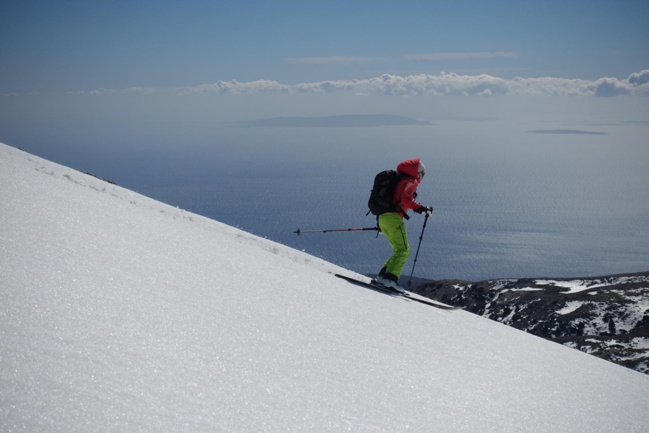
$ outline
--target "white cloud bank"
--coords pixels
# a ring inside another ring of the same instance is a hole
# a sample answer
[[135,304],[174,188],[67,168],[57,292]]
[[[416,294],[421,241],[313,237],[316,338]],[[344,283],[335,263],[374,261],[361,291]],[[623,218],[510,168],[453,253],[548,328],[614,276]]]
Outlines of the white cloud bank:
[[[624,79],[605,77],[595,80],[573,79],[550,77],[526,78],[518,77],[507,79],[484,74],[476,75],[464,75],[443,72],[438,75],[423,74],[406,76],[387,74],[367,79],[333,80],[292,84],[286,84],[273,80],[261,80],[242,82],[235,80],[225,81],[221,80],[215,83],[175,89],[159,89],[147,87],[138,87],[122,89],[111,89],[101,88],[73,93],[97,96],[112,94],[151,94],[166,90],[175,90],[185,94],[213,93],[218,94],[253,94],[268,93],[287,94],[350,93],[358,95],[380,94],[394,96],[466,96],[519,95],[586,96],[611,97],[623,95],[642,96],[649,96],[649,69],[633,73]],[[20,96],[18,94],[5,94],[0,97]]]
[[387,74],[368,79],[340,80],[293,84],[285,84],[272,80],[260,80],[248,82],[224,81],[182,89],[187,93],[247,94],[256,93],[322,93],[349,92],[361,95],[378,94],[401,96],[440,96],[451,95],[474,96],[509,95],[558,95],[611,97],[621,95],[649,95],[649,69],[634,73],[625,79],[606,77],[595,80],[571,79],[549,77],[505,79],[485,74],[477,75],[461,75],[454,73],[441,73],[437,75],[424,74],[405,76]]

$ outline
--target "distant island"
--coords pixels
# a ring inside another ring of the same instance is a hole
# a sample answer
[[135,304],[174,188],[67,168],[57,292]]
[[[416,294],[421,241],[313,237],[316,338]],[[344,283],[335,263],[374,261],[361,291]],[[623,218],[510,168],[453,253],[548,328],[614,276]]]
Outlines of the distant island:
[[367,127],[390,126],[406,126],[431,125],[431,122],[398,115],[374,114],[351,114],[349,115],[321,116],[289,117],[277,117],[237,122],[232,122],[232,126],[247,127],[289,128],[330,127]]
[[579,135],[607,135],[609,134],[604,132],[590,131],[577,130],[567,129],[550,129],[546,130],[531,130],[527,133],[544,134],[558,134]]

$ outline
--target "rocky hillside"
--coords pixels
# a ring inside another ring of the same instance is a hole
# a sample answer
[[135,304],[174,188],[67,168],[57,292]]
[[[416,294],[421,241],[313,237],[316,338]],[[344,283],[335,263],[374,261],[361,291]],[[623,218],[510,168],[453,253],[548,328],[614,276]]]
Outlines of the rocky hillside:
[[466,310],[530,333],[582,351],[649,375],[649,272],[642,273],[582,278],[546,278],[504,279],[476,282],[444,280],[423,283],[412,289],[418,293],[454,305],[461,305]]

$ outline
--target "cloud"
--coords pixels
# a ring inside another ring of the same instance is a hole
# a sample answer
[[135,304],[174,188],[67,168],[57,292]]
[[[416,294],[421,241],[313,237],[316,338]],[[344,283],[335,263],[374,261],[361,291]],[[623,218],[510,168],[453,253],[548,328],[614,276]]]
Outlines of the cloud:
[[631,84],[637,86],[641,86],[649,83],[649,70],[643,70],[643,71],[631,74],[628,79],[627,81]]
[[333,56],[329,57],[315,57],[293,58],[285,59],[288,61],[293,63],[316,64],[354,64],[378,62],[385,62],[389,59],[381,57],[366,57],[344,56]]
[[95,96],[99,96],[111,94],[141,94],[146,95],[155,93],[159,91],[158,89],[149,87],[130,87],[132,88],[118,89],[113,89],[99,88],[87,91],[72,92],[70,93],[75,93]]
[[16,92],[11,92],[9,93],[0,93],[0,99],[6,98],[10,98],[17,97],[21,96],[23,94]]
[[289,93],[294,86],[282,84],[273,80],[258,80],[250,82],[240,82],[236,80],[226,81],[221,80],[213,84],[206,84],[182,89],[181,93],[206,93],[229,94],[243,94],[266,93]]
[[513,58],[518,56],[518,54],[513,52],[478,52],[472,53],[438,53],[416,54],[404,55],[405,60],[454,60],[477,59],[507,57]]
[[628,85],[614,78],[603,78],[595,82],[595,96],[610,97],[626,94],[628,94],[631,90]]
[[593,81],[550,77],[506,79],[485,74],[475,75],[461,75],[454,73],[441,73],[437,75],[424,74],[405,76],[386,74],[369,79],[337,80],[294,84],[292,85],[282,84],[276,81],[262,80],[244,83],[236,81],[220,81],[214,84],[198,86],[186,90],[193,93],[259,93],[264,92],[287,93],[352,93],[360,95],[379,94],[397,96],[482,96],[505,95],[525,95],[586,96],[609,97],[621,95],[649,95],[649,69],[631,75],[623,80],[607,77]]
[[[418,60],[459,60],[474,59],[497,58],[507,57],[511,58],[518,57],[518,54],[513,52],[473,52],[461,53],[435,53],[413,54],[404,55],[402,59],[415,61]],[[373,57],[351,56],[331,56],[329,57],[311,57],[291,58],[285,59],[292,63],[315,64],[354,64],[378,62],[389,62],[391,59],[387,57]]]
[[[509,96],[516,95],[539,96],[580,96],[613,97],[622,95],[649,96],[649,69],[631,74],[627,79],[606,77],[595,80],[571,79],[551,77],[524,78],[518,77],[507,79],[485,74],[475,75],[463,75],[443,72],[437,75],[423,74],[405,76],[388,74],[366,79],[332,80],[291,84],[284,84],[274,80],[259,80],[247,82],[221,80],[216,83],[168,90],[174,90],[184,94],[208,93],[221,94],[258,94],[262,93],[289,94],[348,93],[358,95],[380,94],[394,96],[494,96],[498,95]],[[102,88],[78,93],[90,95],[123,94],[133,93],[146,94],[158,92],[163,89],[145,88],[132,88],[117,90]]]
[[[93,96],[116,95],[134,94],[147,95],[159,92],[161,89],[150,87],[134,87],[118,89],[111,89],[101,87],[103,88],[98,88],[89,90],[71,91],[65,93],[72,95],[86,95]],[[13,92],[9,93],[0,94],[0,98],[15,97],[29,95],[38,95],[41,93],[35,92],[23,93]]]

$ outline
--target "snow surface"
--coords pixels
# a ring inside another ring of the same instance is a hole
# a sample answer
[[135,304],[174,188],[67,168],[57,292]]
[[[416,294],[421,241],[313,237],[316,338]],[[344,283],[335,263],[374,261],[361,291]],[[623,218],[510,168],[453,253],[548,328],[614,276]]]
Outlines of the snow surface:
[[534,284],[541,285],[546,285],[558,287],[567,289],[567,294],[576,293],[598,287],[600,287],[599,285],[587,286],[585,282],[581,280],[564,281],[548,280],[537,280]]
[[579,301],[570,301],[566,303],[565,307],[556,311],[557,315],[566,315],[571,313],[575,311],[581,307],[584,303],[585,302]]
[[620,276],[618,277],[611,277],[607,278],[603,281],[598,282],[579,280],[560,280],[562,281],[554,280],[536,280],[534,284],[542,286],[545,285],[567,289],[566,294],[572,294],[581,292],[587,290],[619,284],[644,283],[649,283],[649,282],[645,276]]
[[649,432],[649,380],[647,376],[462,311],[446,311],[354,286],[331,275],[338,267],[298,251],[150,199],[114,185],[0,144],[0,432],[313,432]]

